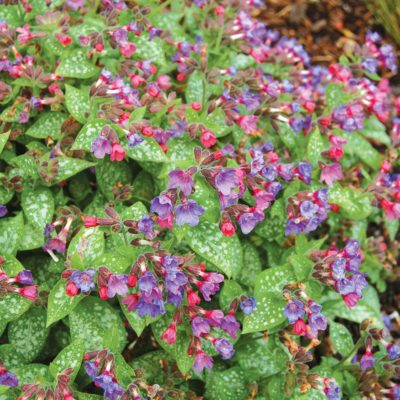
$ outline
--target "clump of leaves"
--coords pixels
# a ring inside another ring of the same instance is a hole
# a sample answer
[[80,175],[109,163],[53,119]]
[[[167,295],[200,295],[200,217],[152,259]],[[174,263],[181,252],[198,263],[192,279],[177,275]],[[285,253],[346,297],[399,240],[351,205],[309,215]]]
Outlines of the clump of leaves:
[[352,56],[326,68],[310,64],[308,53],[295,40],[280,36],[250,15],[263,2],[166,1],[28,1],[0,6],[0,130],[0,399],[134,399],[205,398],[213,400],[399,397],[400,344],[393,338],[400,319],[391,304],[381,306],[378,294],[398,276],[396,239],[400,213],[400,185],[398,149],[400,135],[399,102],[392,94],[386,77],[397,71],[395,51],[372,32]]

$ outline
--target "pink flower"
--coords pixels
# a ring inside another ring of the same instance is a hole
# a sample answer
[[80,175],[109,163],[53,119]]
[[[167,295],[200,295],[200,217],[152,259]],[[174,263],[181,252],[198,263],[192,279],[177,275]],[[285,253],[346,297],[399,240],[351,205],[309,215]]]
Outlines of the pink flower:
[[321,162],[321,169],[320,182],[324,182],[328,185],[332,185],[336,180],[339,180],[343,178],[343,174],[342,171],[341,166],[339,163],[335,162],[331,164],[322,164]]
[[127,42],[122,45],[121,45],[119,49],[121,54],[126,58],[130,58],[135,51],[136,51],[136,47],[135,44]]
[[201,135],[201,136],[200,140],[204,147],[209,148],[215,145],[217,141],[216,137],[213,132],[212,132],[208,130],[204,130]]
[[113,161],[122,161],[124,158],[126,154],[125,150],[122,147],[122,146],[115,142],[112,146],[112,151],[110,156],[110,160]]
[[240,127],[248,134],[258,130],[257,126],[258,118],[257,116],[251,115],[245,115],[237,118],[237,122]]
[[169,326],[163,333],[161,336],[161,339],[165,341],[169,344],[172,345],[176,343],[176,323],[173,321]]
[[385,213],[387,220],[391,220],[400,218],[400,203],[395,203],[384,199],[381,200],[381,205]]
[[37,286],[35,285],[31,285],[33,286],[26,286],[22,288],[20,288],[18,292],[22,297],[26,298],[31,301],[35,301],[37,298]]

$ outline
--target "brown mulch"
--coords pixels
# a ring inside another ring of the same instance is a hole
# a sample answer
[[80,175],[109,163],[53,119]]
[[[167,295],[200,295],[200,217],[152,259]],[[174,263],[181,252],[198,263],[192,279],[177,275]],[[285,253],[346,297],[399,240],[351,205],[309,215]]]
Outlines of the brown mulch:
[[266,7],[260,11],[259,18],[264,21],[272,28],[289,37],[296,37],[311,55],[313,63],[326,64],[336,62],[341,54],[350,53],[357,43],[363,43],[366,32],[371,28],[380,32],[388,42],[392,42],[380,26],[375,26],[374,18],[368,9],[364,0],[265,0]]

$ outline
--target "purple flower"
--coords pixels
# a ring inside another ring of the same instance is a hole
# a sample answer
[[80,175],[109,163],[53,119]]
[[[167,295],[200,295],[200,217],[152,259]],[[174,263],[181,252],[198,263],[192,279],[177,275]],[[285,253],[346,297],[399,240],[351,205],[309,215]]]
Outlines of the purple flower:
[[227,195],[231,194],[232,190],[238,187],[238,178],[234,169],[224,169],[216,175],[215,180],[215,185],[218,191],[222,193],[223,195]]
[[207,319],[205,318],[199,317],[195,317],[191,322],[192,331],[194,336],[200,337],[203,334],[209,333],[210,331],[210,325]]
[[0,386],[17,387],[19,384],[17,376],[13,373],[3,368],[3,369],[0,370]]
[[237,321],[235,317],[233,315],[227,314],[221,321],[220,328],[227,333],[233,338],[237,338],[237,333],[235,332],[240,329],[240,325]]
[[8,210],[6,206],[0,204],[0,218],[3,217],[8,214]]
[[120,396],[124,394],[124,391],[120,385],[114,381],[112,376],[110,374],[102,373],[101,375],[97,376],[94,380],[94,382],[104,390],[104,397],[108,399],[109,400],[118,400]]
[[396,344],[390,344],[387,348],[388,359],[393,360],[400,358],[400,345]]
[[332,185],[336,180],[339,180],[343,178],[343,174],[342,171],[341,166],[339,163],[335,162],[335,163],[324,165],[326,164],[321,164],[321,169],[320,182],[324,182],[328,185]]
[[166,289],[168,292],[172,292],[174,294],[179,294],[180,290],[181,286],[182,287],[188,283],[188,279],[186,275],[182,272],[178,270],[174,270],[170,271],[167,270],[167,273],[165,279],[165,285]]
[[154,275],[150,271],[146,271],[141,277],[138,281],[138,286],[140,290],[149,293],[155,288],[156,288],[157,282],[157,281]]
[[309,312],[314,314],[318,313],[322,310],[322,306],[314,301],[310,301],[308,305]]
[[196,226],[199,222],[199,217],[204,214],[204,208],[200,206],[193,200],[187,200],[187,201],[175,207],[176,225],[180,226],[186,224],[190,225],[192,227]]
[[360,363],[360,367],[362,371],[366,371],[365,370],[374,368],[375,362],[374,355],[370,352],[372,351],[367,350],[361,358]]
[[93,378],[92,379],[96,378],[98,368],[93,361],[86,361],[84,364],[85,371],[89,377]]
[[291,119],[290,117],[289,123],[290,127],[291,127],[295,134],[297,134],[303,129],[304,125],[304,121],[302,117],[292,117]]
[[191,175],[189,172],[182,170],[174,170],[169,173],[169,189],[180,189],[183,193],[184,195],[188,196],[192,192],[194,185],[194,183]]
[[127,294],[128,292],[128,275],[122,274],[111,274],[107,284],[108,288],[108,292],[107,294],[109,298],[113,298],[116,294],[123,296]]
[[232,358],[232,357],[235,352],[232,343],[228,340],[224,338],[217,338],[219,339],[215,340],[214,345],[215,348],[224,360],[226,360]]
[[33,279],[31,271],[27,270],[21,270],[16,277],[17,282],[22,284],[25,285],[32,285],[33,283]]
[[106,154],[111,154],[112,152],[112,145],[110,141],[104,137],[102,136],[98,136],[94,141],[92,145],[92,153],[93,151],[95,157],[99,159],[103,159],[104,158]]
[[292,218],[287,221],[285,232],[286,236],[290,235],[291,234],[297,234],[295,235],[302,233],[306,227],[306,223],[303,221],[297,218]]
[[146,239],[150,240],[155,239],[156,235],[154,231],[154,222],[150,216],[149,215],[145,215],[138,223],[138,228],[141,233],[145,235]]
[[251,175],[255,175],[263,169],[265,161],[264,160],[264,156],[262,152],[257,150],[256,150],[252,156],[251,167]]
[[242,213],[239,217],[238,222],[240,226],[243,233],[246,234],[250,233],[255,227],[258,223],[264,220],[264,213],[256,211],[254,212]]
[[360,249],[360,243],[356,240],[352,239],[347,242],[345,247],[344,249],[347,255],[351,257],[355,257]]
[[305,304],[301,301],[296,299],[289,301],[285,307],[284,311],[284,315],[288,320],[290,324],[292,324],[298,320],[303,318],[305,314],[304,305]]
[[339,280],[345,278],[346,268],[346,260],[343,258],[337,258],[331,265],[332,273],[333,271],[333,277],[337,280]]
[[297,169],[298,174],[299,178],[307,184],[310,184],[311,181],[312,167],[311,163],[307,162],[300,162]]
[[305,218],[309,219],[315,216],[315,215],[318,211],[319,208],[318,205],[309,200],[306,200],[301,203],[299,208],[300,210],[301,215]]
[[341,390],[334,379],[330,379],[328,385],[324,388],[324,392],[328,400],[340,400],[341,398]]
[[150,211],[154,213],[157,213],[161,219],[166,219],[171,214],[173,205],[171,200],[168,196],[164,195],[160,195],[152,199],[150,206]]
[[175,270],[178,268],[179,264],[179,260],[177,257],[173,256],[166,256],[162,258],[161,262],[163,266],[167,269],[167,273],[168,271],[169,270]]
[[256,301],[254,297],[248,297],[248,298],[240,303],[240,307],[243,312],[247,315],[251,315],[254,310],[256,307]]
[[312,332],[314,336],[318,336],[318,331],[322,331],[326,330],[327,326],[327,321],[326,317],[322,314],[318,313],[313,313],[309,315],[308,319],[308,323]]
[[212,357],[205,353],[201,351],[198,351],[195,358],[193,365],[193,369],[197,372],[201,372],[205,369],[203,368],[211,369],[213,366],[213,361]]
[[96,270],[91,268],[85,271],[75,271],[71,274],[70,279],[79,289],[82,293],[88,293],[95,288],[94,280],[93,280]]
[[128,145],[131,149],[132,148],[136,146],[144,141],[144,138],[140,135],[137,133],[133,133],[128,136]]
[[136,308],[140,317],[147,315],[153,318],[161,314],[165,314],[165,307],[162,296],[162,292],[159,287],[155,287],[148,291],[144,291],[142,292],[139,300],[136,305]]

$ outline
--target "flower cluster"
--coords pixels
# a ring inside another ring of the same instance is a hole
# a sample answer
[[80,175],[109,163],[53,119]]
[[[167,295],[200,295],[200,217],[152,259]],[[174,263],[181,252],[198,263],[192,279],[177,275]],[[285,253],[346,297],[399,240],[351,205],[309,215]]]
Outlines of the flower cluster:
[[343,249],[339,250],[333,243],[328,250],[322,251],[316,251],[311,254],[311,258],[316,262],[314,269],[313,276],[322,282],[337,291],[342,297],[347,306],[352,308],[357,305],[358,300],[362,298],[362,292],[367,285],[365,274],[360,272],[360,265],[363,259],[360,243],[356,240],[349,240]]
[[376,177],[373,184],[370,185],[370,189],[375,195],[375,199],[376,205],[382,208],[386,216],[387,220],[395,220],[400,218],[400,174],[392,174],[389,172],[391,168],[391,163],[386,160],[382,163],[380,171]]
[[36,301],[38,292],[37,287],[34,283],[31,271],[27,270],[23,270],[19,271],[17,275],[11,278],[1,267],[1,265],[5,262],[4,258],[0,257],[0,292],[0,296],[4,296],[10,293],[15,293],[33,302]]
[[70,400],[76,400],[76,397],[74,397],[73,389],[70,387],[71,375],[73,372],[73,368],[68,368],[62,372],[57,375],[56,383],[54,388],[50,388],[45,385],[39,383],[29,384],[24,384],[22,387],[23,395],[17,398],[17,400],[23,400],[52,399],[59,400],[57,399]]
[[288,321],[293,327],[293,333],[296,335],[304,336],[312,339],[317,337],[319,332],[327,329],[327,318],[321,313],[322,307],[321,305],[310,299],[302,289],[291,292],[291,287],[287,287],[283,292],[284,297],[286,301],[286,305],[284,310],[284,314]]
[[105,126],[102,130],[100,134],[94,141],[92,145],[92,149],[94,156],[98,159],[103,159],[107,153],[110,157],[110,161],[122,161],[126,155],[125,151],[122,147],[118,142],[118,138],[115,132],[109,126]]
[[296,194],[298,195],[289,198],[288,202],[287,211],[288,217],[286,225],[286,235],[314,232],[322,222],[327,219],[329,211],[331,207],[328,201],[328,189],[324,188],[314,192],[301,192]]

